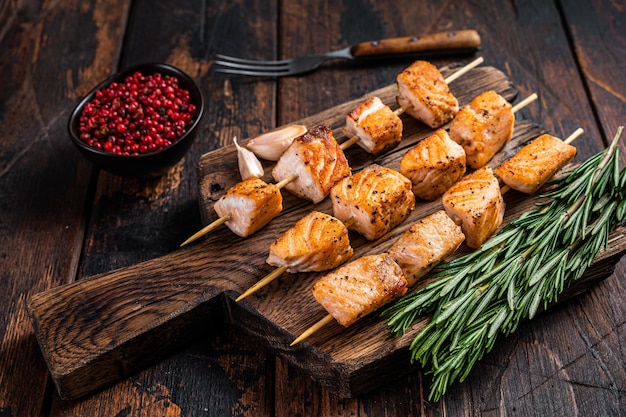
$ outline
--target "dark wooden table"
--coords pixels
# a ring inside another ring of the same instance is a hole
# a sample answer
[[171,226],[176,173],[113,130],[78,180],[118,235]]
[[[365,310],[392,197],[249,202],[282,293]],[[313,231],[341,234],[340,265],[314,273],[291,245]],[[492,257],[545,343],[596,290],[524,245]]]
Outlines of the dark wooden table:
[[[336,397],[237,330],[217,322],[207,324],[207,332],[169,356],[103,390],[72,401],[61,400],[53,386],[26,311],[28,298],[44,290],[170,253],[200,225],[197,162],[203,154],[228,144],[233,136],[244,138],[316,113],[392,83],[396,73],[410,62],[397,60],[359,66],[335,63],[309,75],[275,80],[217,77],[209,72],[214,51],[254,58],[280,58],[337,49],[359,41],[474,27],[481,33],[485,63],[503,70],[523,96],[537,91],[540,103],[523,110],[523,114],[561,137],[582,126],[586,133],[578,143],[579,161],[604,148],[626,115],[626,7],[619,2],[603,1],[444,2],[366,1],[322,2],[312,1],[134,1],[112,0],[76,2],[62,0],[54,2],[1,2],[0,11],[0,318],[0,416],[176,416],[421,415],[626,416],[626,263],[620,261],[613,274],[586,293],[552,309],[524,325],[476,366],[466,382],[455,385],[439,403],[425,401],[429,377],[418,370],[370,393],[349,399]],[[123,179],[93,168],[72,146],[66,132],[67,117],[79,98],[115,70],[146,61],[166,62],[178,66],[198,81],[208,103],[199,136],[186,158],[163,177],[151,180]],[[455,62],[455,58],[433,59],[438,67]]]

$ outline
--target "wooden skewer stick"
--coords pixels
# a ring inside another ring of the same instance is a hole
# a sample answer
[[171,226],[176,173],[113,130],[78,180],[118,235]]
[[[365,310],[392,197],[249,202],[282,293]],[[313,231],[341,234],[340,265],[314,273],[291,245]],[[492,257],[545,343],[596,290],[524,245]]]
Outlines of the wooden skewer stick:
[[[563,139],[563,143],[570,144],[583,133],[585,132],[582,128],[578,128],[564,140]],[[505,194],[507,192],[512,189],[507,185],[505,185],[501,187],[501,194]]]
[[[190,243],[211,232],[219,227],[231,219],[231,215],[229,214],[219,218],[213,222],[203,228],[194,234],[182,243],[181,242],[180,248]],[[286,185],[291,182],[298,178],[298,174],[292,174],[275,185],[280,189],[281,189]]]
[[452,74],[445,79],[447,85],[459,78],[463,75],[484,62],[484,58],[482,57],[478,57],[473,61],[464,66],[457,71]]
[[[332,322],[333,318],[331,314],[327,314],[327,315],[316,323],[306,330],[291,343],[290,346],[293,346],[309,337],[326,325]],[[583,128],[578,128],[563,141],[565,143],[570,144],[584,132]],[[533,94],[535,97],[531,99],[532,95],[525,100],[519,103],[525,102],[524,106],[535,100],[537,95]],[[501,193],[504,194],[512,189],[509,186],[505,185],[501,187]],[[522,107],[521,105],[518,109]]]
[[[445,79],[446,84],[450,84],[452,82],[479,65],[484,62],[483,57],[478,57],[473,61],[464,66],[454,73],[449,76]],[[397,115],[400,115],[410,108],[412,106],[409,104],[406,105],[399,108],[394,111]]]
[[527,97],[523,100],[518,103],[514,106],[512,107],[511,111],[514,113],[518,112],[521,109],[537,99],[538,97],[536,93],[533,93]]
[[[276,268],[276,269],[254,284],[240,295],[235,301],[238,302],[262,288],[286,272],[288,267],[285,265],[281,266]],[[356,218],[351,217],[343,224],[348,228],[356,222]]]
[[581,128],[579,128],[576,130],[566,138],[563,142],[567,144],[571,144],[574,140],[584,133],[584,130]]
[[231,214],[223,216],[206,226],[191,236],[186,240],[180,244],[180,248],[194,241],[216,229],[231,219]]
[[265,286],[281,275],[287,270],[288,266],[284,265],[277,268],[273,271],[260,280],[258,281],[238,297],[236,298],[236,302],[238,302],[257,291]]
[[353,136],[353,137],[339,145],[342,150],[346,150],[347,149],[359,141],[361,139],[357,136]]
[[276,184],[277,188],[281,189],[288,184],[294,181],[298,178],[298,174],[292,173],[294,174],[292,174]]
[[[205,227],[193,235],[181,244],[180,247],[184,246],[196,240],[214,230],[225,223],[230,220],[230,216],[223,216]],[[446,83],[450,83],[485,61],[481,56],[463,67],[445,79]],[[345,150],[359,141],[359,136],[354,136],[340,145],[340,149]],[[281,188],[296,179],[297,175],[293,174],[293,175],[276,184],[277,187]],[[404,106],[394,111],[398,115],[399,115],[406,111],[411,106],[409,104],[408,106]]]
[[306,330],[292,342],[291,342],[290,346],[293,346],[309,337],[310,336],[326,325],[332,322],[334,318],[330,313],[313,325]]
[[[445,79],[446,84],[450,83],[484,62],[484,58],[480,57],[461,68],[457,71]],[[359,136],[355,136],[344,142],[340,146],[342,150],[345,150],[359,141]],[[411,104],[407,104],[395,110],[394,109],[394,113],[399,116],[411,107]]]

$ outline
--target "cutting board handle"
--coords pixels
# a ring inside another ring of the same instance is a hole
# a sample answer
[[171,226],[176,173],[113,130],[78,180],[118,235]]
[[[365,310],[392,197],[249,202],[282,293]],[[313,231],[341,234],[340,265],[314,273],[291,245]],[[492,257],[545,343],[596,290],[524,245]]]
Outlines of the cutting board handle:
[[[206,256],[206,249],[199,245],[180,250],[169,255],[106,274],[84,279],[34,295],[30,300],[28,308],[40,347],[61,397],[65,399],[76,398],[119,379],[146,366],[187,342],[196,335],[207,334],[212,323],[224,323],[224,294],[233,289],[241,287],[238,283],[215,274],[224,266]],[[189,262],[190,258],[202,261]]]

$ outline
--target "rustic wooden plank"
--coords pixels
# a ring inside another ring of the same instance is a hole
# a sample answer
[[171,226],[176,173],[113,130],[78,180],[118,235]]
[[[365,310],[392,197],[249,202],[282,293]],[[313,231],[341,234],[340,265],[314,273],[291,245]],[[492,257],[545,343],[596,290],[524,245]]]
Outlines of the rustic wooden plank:
[[[282,57],[294,56],[314,50],[320,52],[331,47],[341,47],[356,40],[407,34],[416,30],[429,32],[466,27],[477,28],[483,37],[483,51],[488,63],[503,68],[524,95],[536,90],[542,103],[523,111],[524,115],[540,122],[551,131],[564,135],[581,125],[587,131],[580,145],[580,160],[603,148],[602,134],[595,124],[593,106],[585,94],[585,87],[577,72],[577,64],[568,43],[559,12],[554,3],[533,1],[522,4],[487,2],[472,4],[468,2],[368,4],[348,2],[330,11],[319,5],[300,4],[296,7],[283,6],[294,19],[284,19],[281,32],[284,39]],[[281,81],[281,124],[326,109],[326,102],[337,96],[347,100],[360,96],[364,85],[379,87],[403,64],[379,63],[365,68],[339,64],[307,76]],[[480,364],[462,389],[454,389],[446,400],[436,406],[442,414],[469,415],[479,413],[515,412],[513,408],[551,401],[551,393],[540,389],[538,382],[515,397],[502,402],[497,385],[503,378],[500,370],[508,365],[507,353],[516,347],[515,340],[503,341],[504,348],[493,353],[486,366]],[[277,404],[283,404],[286,416],[302,409],[288,399],[300,396],[311,397],[326,405],[327,414],[358,412],[381,403],[406,402],[404,395],[378,396],[380,389],[370,395],[361,396],[349,406],[311,384],[295,370],[283,365],[277,372]],[[567,351],[570,344],[563,336],[576,331],[576,324],[561,316],[562,324],[555,319],[547,323],[560,346],[549,346],[554,351]],[[300,29],[298,16],[320,23],[321,31],[315,31],[315,39],[300,40],[297,34]],[[529,374],[535,356],[529,356],[531,363],[506,373],[511,382]],[[620,15],[610,8],[607,2],[596,2],[597,13],[588,16],[610,18]],[[416,372],[405,379],[405,384],[422,385]],[[424,414],[423,407],[414,404],[414,408],[398,414]],[[608,40],[602,44],[618,48],[622,43]],[[543,317],[538,323],[524,329],[543,328]],[[618,298],[624,291],[614,287],[613,298]],[[611,331],[604,327],[607,334],[618,334],[623,326]],[[611,54],[596,60],[612,62]],[[599,296],[600,304],[604,308],[608,299]],[[433,412],[433,405],[426,405],[426,412]],[[607,303],[616,306],[622,305],[616,300]],[[541,411],[534,411],[527,415],[541,415]],[[572,386],[577,389],[583,385],[572,382]],[[590,18],[583,12],[581,20]],[[625,78],[617,74],[613,80]],[[403,392],[401,384],[395,392]],[[586,410],[593,413],[591,404]],[[583,2],[565,2],[570,5]],[[588,369],[601,369],[596,365]],[[584,394],[577,398],[590,398]],[[622,323],[617,316],[615,323]]]
[[[282,14],[287,17],[280,20],[280,58],[287,58],[314,52],[322,52],[342,48],[357,42],[387,37],[400,36],[466,28],[466,25],[433,27],[433,21],[427,15],[436,9],[432,4],[423,2],[362,2],[348,1],[330,4],[311,1],[303,2],[282,1],[281,6]],[[356,64],[344,61],[328,62],[321,69],[304,77],[280,79],[278,91],[278,124],[285,124],[326,110],[334,104],[348,102],[372,91],[389,85],[395,74],[411,62],[411,57]],[[374,394],[351,399],[339,398],[320,386],[305,374],[278,357],[275,382],[276,402],[275,416],[312,415],[385,415],[418,415],[421,407],[414,391],[406,389],[412,385],[389,384],[396,389],[378,389]],[[434,62],[440,67],[468,57],[455,57],[444,59],[440,57]],[[303,22],[307,22],[311,30],[303,30]],[[413,383],[418,374],[414,374],[407,380]],[[394,413],[395,406],[399,412]]]
[[[281,57],[299,56],[313,51],[320,52],[341,48],[356,42],[388,37],[415,35],[458,29],[474,28],[461,18],[439,19],[443,2],[370,2],[346,1],[333,5],[316,2],[296,2],[284,1],[282,6],[286,13],[294,18],[281,20]],[[425,415],[425,410],[431,411],[433,407],[424,407],[424,398],[420,395],[421,373],[415,372],[396,383],[391,383],[368,394],[349,399],[339,398],[310,380],[305,373],[279,359],[276,374],[276,416],[311,415]],[[354,64],[344,61],[331,62],[321,69],[304,77],[298,77],[280,80],[279,91],[279,120],[282,124],[327,110],[330,104],[348,102],[392,83],[396,74],[413,61],[412,58],[377,61],[367,64]],[[433,62],[439,67],[460,61],[467,61],[472,57],[437,57]],[[307,37],[299,36],[302,21],[315,22],[313,26],[320,29],[312,31]],[[300,397],[305,401],[293,401]],[[460,2],[446,2],[453,5]],[[289,39],[299,39],[295,43]]]
[[[235,86],[227,78],[217,78],[209,73],[214,50],[232,54],[275,53],[276,37],[276,2],[244,1],[188,1],[134,1],[124,36],[125,44],[116,67],[122,68],[148,61],[167,62],[183,70],[198,82],[205,98],[206,109],[196,141],[183,160],[162,177],[150,180],[119,178],[103,172],[99,176],[78,279],[124,267],[174,251],[182,240],[199,225],[196,164],[202,154],[231,142],[232,135],[244,137],[272,127],[275,111],[274,94],[276,86],[273,81]],[[133,373],[114,386],[110,386],[69,407],[65,401],[55,401],[50,415],[166,415],[220,415],[249,407],[259,411],[261,415],[269,415],[272,402],[265,380],[268,373],[274,373],[260,358],[269,357],[267,364],[273,363],[273,357],[255,341],[239,332],[222,328],[221,311],[219,307],[220,314],[207,314],[214,319],[214,325],[190,321],[181,324],[181,329],[192,327],[194,331],[184,332],[178,338],[176,353],[164,350],[152,367],[140,366],[141,358],[130,366],[144,371]],[[242,21],[259,23],[242,29],[232,23]],[[255,39],[243,47],[234,39]],[[208,408],[206,398],[216,399]],[[156,347],[161,343],[157,336],[153,341]],[[120,370],[106,369],[103,375]]]
[[[536,416],[557,413],[588,415],[615,415],[623,412],[624,362],[623,357],[624,323],[623,306],[624,283],[619,279],[610,276],[582,296],[524,325],[514,335],[498,344],[490,355],[478,364],[466,382],[453,387],[439,406],[443,412],[452,415],[506,415],[513,414]],[[587,43],[590,50],[604,50],[603,42],[577,30],[587,26],[601,28],[603,19],[611,20],[612,3],[606,1],[594,2],[597,13],[587,9],[579,18],[589,23],[575,27],[578,37],[572,38],[574,30],[563,26],[564,11],[570,8],[587,8],[589,2],[549,2],[531,1],[523,4],[485,2],[481,13],[473,12],[469,21],[481,20],[480,16],[498,15],[499,19],[491,21],[494,27],[484,30],[483,43],[490,56],[507,67],[506,71],[522,92],[537,91],[542,99],[542,106],[530,107],[527,114],[534,120],[540,120],[550,131],[563,132],[580,125],[586,132],[579,146],[579,161],[602,148],[613,134],[598,125],[609,123],[618,124],[620,119],[597,120],[597,97],[587,95],[589,83],[580,77],[580,54],[570,49],[572,44],[576,51],[582,43]],[[612,61],[611,51],[598,52],[592,66]],[[617,37],[605,43],[619,49],[620,41]],[[606,73],[610,78],[621,79],[624,75]],[[618,264],[617,277],[622,277],[624,272]]]
[[82,160],[68,139],[66,121],[76,100],[96,82],[109,74],[121,46],[119,39],[128,5],[126,1],[106,0],[101,2],[83,2],[80,7],[74,2],[2,2],[0,9],[0,77],[2,84],[0,91],[0,259],[0,384],[0,415],[15,416],[37,415],[47,408],[48,374],[27,317],[26,300],[31,294],[69,282],[75,276],[84,230],[84,208],[92,190],[90,166]]
[[[587,398],[583,412],[611,415],[626,414],[626,363],[624,345],[626,330],[622,323],[626,322],[626,307],[622,301],[626,291],[626,282],[622,279],[626,273],[626,259],[616,265],[615,274],[607,279],[580,298],[565,313],[572,318],[572,340],[565,341],[573,347],[563,359],[563,369],[567,378],[582,383],[574,384],[570,389],[579,398]],[[626,124],[626,89],[622,81],[626,76],[622,62],[626,58],[625,35],[620,28],[620,22],[624,22],[626,10],[618,3],[606,1],[594,2],[563,2],[560,6],[577,59],[577,63],[589,95],[600,132],[605,142],[611,140],[618,126]],[[542,335],[541,346],[551,346],[542,339],[552,342],[554,335]],[[622,161],[626,161],[626,143],[622,142]],[[563,343],[562,339],[554,343]]]
[[[385,322],[375,315],[346,330],[334,324],[325,328],[306,342],[291,349],[288,342],[324,314],[310,293],[310,284],[319,274],[295,274],[272,284],[258,293],[237,304],[229,300],[258,279],[268,267],[264,263],[269,243],[283,230],[312,208],[300,202],[285,210],[282,223],[275,221],[249,239],[233,238],[225,227],[202,242],[162,257],[36,295],[31,300],[29,307],[39,341],[55,382],[62,396],[72,398],[119,379],[176,346],[188,335],[197,333],[219,308],[226,308],[228,322],[253,335],[269,348],[314,377],[320,383],[341,396],[348,396],[368,391],[400,373],[385,371],[398,364],[406,362],[406,348],[411,336],[422,327],[417,326],[402,339],[388,340]],[[492,68],[483,68],[472,72],[455,86],[457,96],[463,101],[473,88],[492,87],[509,98],[516,94],[502,73]],[[419,205],[403,226],[395,229],[387,241],[370,243],[356,237],[351,239],[357,256],[384,251],[408,225],[439,207],[439,201]],[[567,291],[570,296],[607,275],[605,267],[626,250],[626,235],[619,230],[609,250],[586,277]],[[531,123],[518,120],[513,138],[490,164],[495,165],[545,130]],[[394,167],[406,148],[423,136],[424,127],[414,120],[406,119],[405,124],[405,144],[376,160],[383,165]],[[203,155],[203,168],[236,164],[236,152],[231,146]],[[345,103],[299,122],[313,125],[323,121],[335,126],[344,120]],[[508,200],[507,221],[533,206],[538,197],[524,198],[514,193]],[[394,85],[375,92],[388,101],[393,97]],[[317,209],[330,212],[328,201],[318,204]],[[212,169],[209,175],[221,178],[220,172]],[[212,257],[204,255],[210,250]]]
[[612,138],[619,125],[624,125],[624,114],[626,114],[626,86],[623,81],[624,77],[624,70],[622,64],[626,58],[626,37],[621,26],[626,19],[626,9],[618,3],[606,1],[602,2],[580,2],[564,2],[561,6],[567,24],[567,28],[575,46],[576,58],[593,103],[593,107],[597,115],[598,122],[603,128],[603,136],[608,139]]

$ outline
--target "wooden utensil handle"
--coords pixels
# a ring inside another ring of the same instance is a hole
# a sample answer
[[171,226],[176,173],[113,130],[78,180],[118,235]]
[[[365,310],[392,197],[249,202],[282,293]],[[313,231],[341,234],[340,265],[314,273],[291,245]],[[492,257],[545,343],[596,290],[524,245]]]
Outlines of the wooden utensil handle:
[[435,51],[458,49],[474,49],[479,47],[481,43],[479,34],[474,30],[462,30],[460,31],[453,31],[409,37],[392,38],[365,42],[354,45],[351,49],[352,54],[356,57],[361,57],[412,53],[416,52]]

